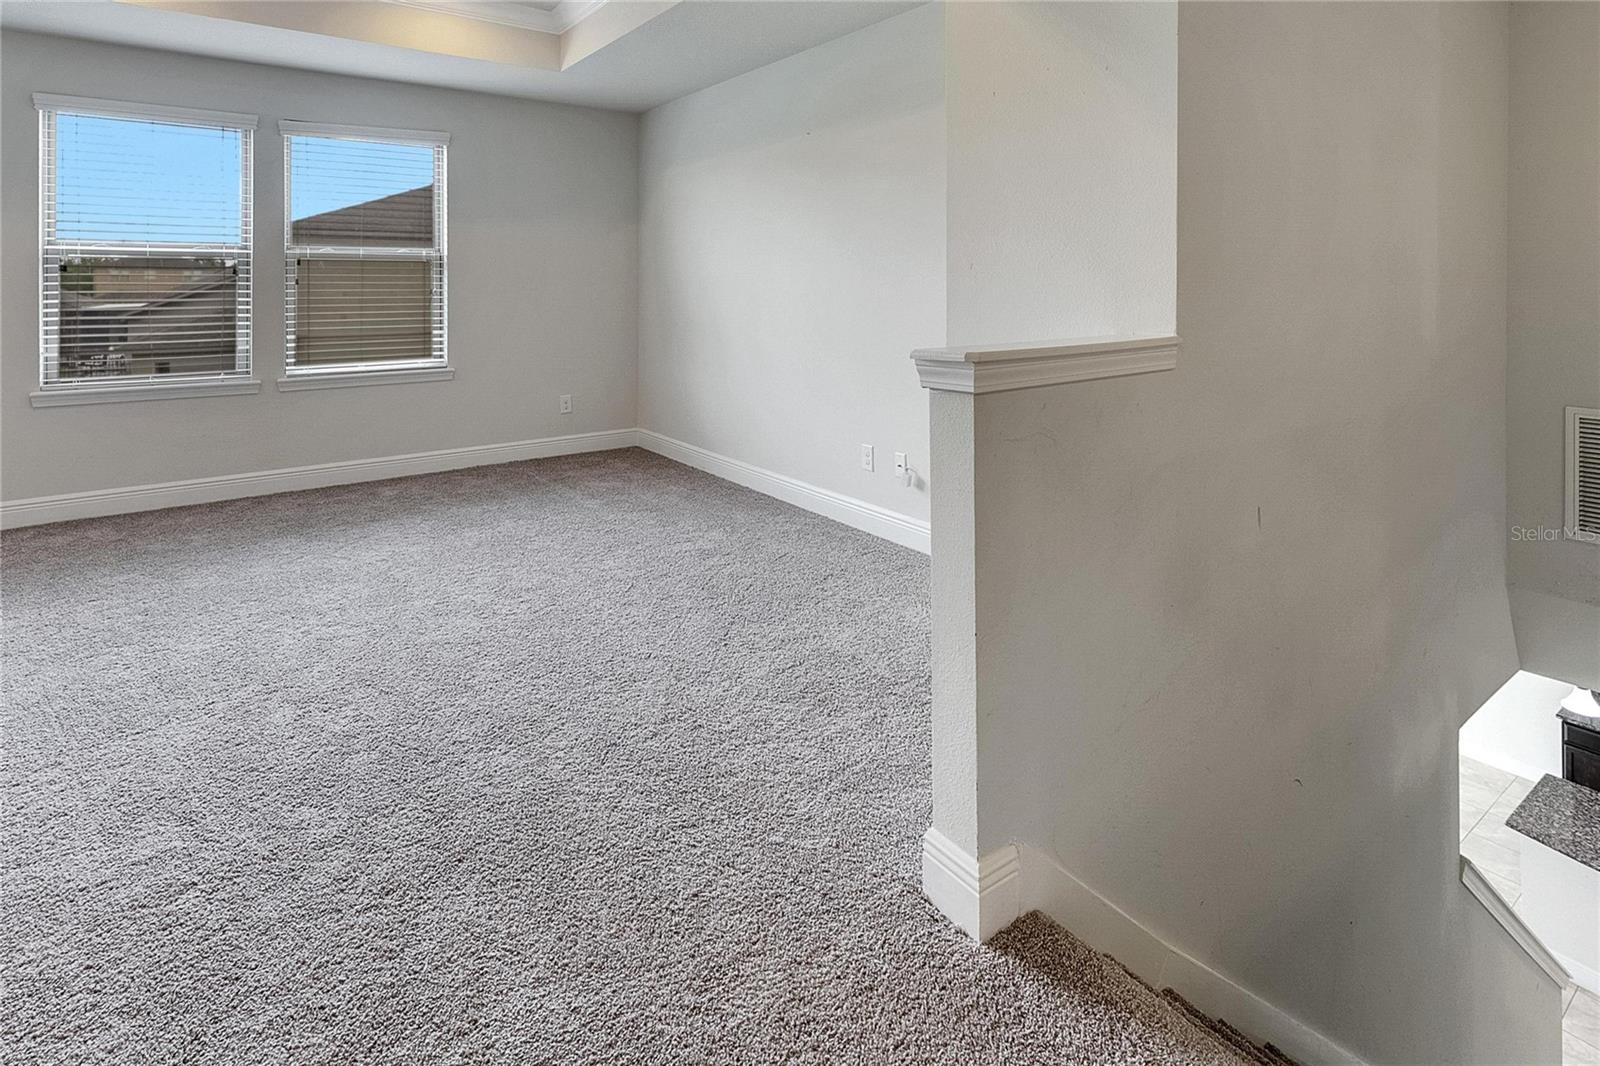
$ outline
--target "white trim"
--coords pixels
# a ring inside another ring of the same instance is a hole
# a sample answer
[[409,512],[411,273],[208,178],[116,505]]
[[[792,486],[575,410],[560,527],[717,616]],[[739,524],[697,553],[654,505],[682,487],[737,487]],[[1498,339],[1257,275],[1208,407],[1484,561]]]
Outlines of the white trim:
[[1460,881],[1533,961],[1551,978],[1563,988],[1572,976],[1555,954],[1551,952],[1490,884],[1485,876],[1467,856],[1460,855]]
[[279,133],[284,136],[316,136],[397,143],[405,143],[429,146],[447,146],[450,138],[449,132],[310,122],[284,119],[278,121]]
[[1600,420],[1600,408],[1587,408],[1570,406],[1565,408],[1565,457],[1564,476],[1565,484],[1564,531],[1566,538],[1581,542],[1600,545],[1600,535],[1579,530],[1578,495],[1578,423],[1580,418]]
[[930,552],[930,526],[928,522],[781,474],[648,430],[640,429],[638,444],[643,448],[863,531],[926,554]]
[[983,942],[1012,923],[1020,914],[1020,873],[1018,849],[1010,844],[977,859],[931,826],[922,837],[923,894],[950,920],[975,940]]
[[1541,767],[1507,756],[1498,750],[1469,743],[1463,737],[1459,747],[1459,754],[1528,780],[1536,781],[1549,771]]
[[1552,952],[1561,965],[1571,973],[1571,982],[1596,995],[1600,995],[1600,971],[1577,960],[1558,952]]
[[[376,480],[560,455],[637,446],[923,553],[930,552],[929,523],[824,489],[648,431],[633,428],[323,464],[0,502],[0,529]],[[52,390],[50,403],[96,403],[118,399],[143,400],[190,394],[164,385],[125,390],[74,390],[82,399],[66,399],[66,393]],[[260,382],[231,383],[238,392],[257,392]],[[228,394],[208,382],[203,395]],[[113,391],[128,395],[111,397]]]
[[1030,342],[995,345],[918,349],[911,354],[924,388],[975,394],[1030,388],[1175,369],[1180,340],[1175,335]]
[[609,0],[561,0],[552,12],[562,33],[575,26],[602,8]]
[[[163,109],[168,118],[238,129],[239,237],[237,244],[214,242],[186,246],[178,243],[124,240],[60,240],[57,231],[58,182],[58,118],[62,110],[77,102],[87,106],[76,110],[113,115],[121,119],[162,117],[147,110],[152,106],[39,93],[32,98],[39,109],[38,256],[38,380],[41,390],[30,397],[34,406],[113,402],[122,399],[149,399],[202,393],[169,391],[160,396],[140,397],[109,392],[91,397],[86,391],[76,399],[72,390],[105,387],[81,376],[62,377],[61,359],[62,310],[60,264],[73,255],[200,257],[230,259],[234,275],[234,383],[253,374],[254,276],[254,137],[257,116],[179,108]],[[205,392],[213,395],[235,393],[238,389],[217,388],[212,381]],[[142,384],[131,375],[116,387],[129,389]]]
[[[309,370],[296,362],[300,259],[329,257],[374,259],[397,258],[426,262],[433,283],[427,302],[430,313],[430,359],[395,361],[390,370],[412,369],[422,362],[432,364],[421,369],[447,368],[449,344],[447,163],[448,155],[448,134],[420,131],[386,130],[373,127],[335,126],[280,120],[283,148],[283,212],[285,268],[284,304],[286,380]],[[294,241],[293,189],[294,185],[294,137],[320,131],[384,144],[409,143],[431,148],[433,165],[432,242],[428,247],[376,250],[350,246],[298,246]]]
[[607,0],[565,0],[549,10],[525,6],[513,6],[502,3],[475,2],[471,0],[385,0],[390,3],[496,25],[518,28],[551,35],[560,35],[602,7]]
[[636,430],[624,429],[331,463],[0,502],[0,529],[317,488],[576,453],[631,447],[636,443]]
[[30,402],[35,408],[203,397],[257,394],[261,387],[258,379],[193,381],[175,384],[146,384],[119,386],[51,386],[30,393]]
[[1270,1042],[1301,1063],[1363,1065],[1363,1059],[1249,990],[1171,945],[1065,870],[1047,851],[1026,845],[1018,845],[1021,872],[1020,911],[1041,910],[1095,950],[1108,954],[1157,989],[1171,987],[1209,1016],[1223,1019],[1258,1043]]
[[293,391],[452,380],[456,371],[450,367],[383,369],[337,372],[325,372],[301,370],[276,380],[279,391]]
[[260,118],[256,115],[149,103],[118,101],[45,93],[33,93],[32,100],[35,108],[40,110],[120,117],[132,117],[194,125],[215,126],[254,130]]

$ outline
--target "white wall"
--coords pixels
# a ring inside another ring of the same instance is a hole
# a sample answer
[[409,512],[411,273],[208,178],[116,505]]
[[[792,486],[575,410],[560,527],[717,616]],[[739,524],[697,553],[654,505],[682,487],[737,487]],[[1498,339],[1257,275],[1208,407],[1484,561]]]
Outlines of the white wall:
[[1559,530],[1564,524],[1563,409],[1567,406],[1600,407],[1600,3],[1519,2],[1512,5],[1508,420],[1508,582],[1522,667],[1587,688],[1600,688],[1600,546],[1567,539],[1540,539],[1517,530]]
[[[184,56],[7,31],[0,35],[0,311],[0,492],[6,500],[628,427],[636,418],[637,118],[633,115]],[[33,409],[28,394],[37,386],[37,115],[29,96],[35,91],[231,110],[261,115],[256,144],[255,362],[264,385],[259,395]],[[283,371],[282,157],[278,118],[449,131],[450,358],[458,373],[453,381],[280,393],[274,384]],[[576,412],[558,415],[558,395],[572,394]]]
[[[927,405],[907,356],[911,348],[943,340],[945,193],[940,15],[935,7],[920,8],[657,108],[644,116],[641,153],[640,424],[648,430],[919,519],[928,516],[926,485],[905,488],[892,477],[892,452],[906,451],[917,469],[927,471]],[[877,449],[877,471],[868,474],[858,463],[862,442]]]
[[[944,5],[948,229],[946,331],[952,344],[1006,343],[1119,334],[1171,334],[1176,294],[1177,5],[1162,3],[959,3]],[[991,682],[1006,644],[984,593],[984,548],[1008,535],[987,497],[989,483],[1014,476],[972,445],[972,430],[987,401],[933,392],[930,410],[948,431],[935,440],[933,495],[933,828],[976,857],[1012,839],[982,794],[986,732],[1009,729]],[[1049,484],[1039,487],[1050,505],[1060,504],[1059,492]]]
[[[1177,246],[1179,365],[1174,372],[977,397],[978,854],[1015,839],[1035,846],[1171,943],[1373,1062],[1558,1062],[1557,989],[1462,888],[1457,874],[1456,729],[1517,667],[1505,590],[1505,347],[1508,16],[1503,5],[1194,4],[1182,7],[1178,38]],[[950,335],[1062,336],[1097,315],[1071,261],[969,271],[964,231],[1002,248],[1029,216],[1011,204],[984,226],[982,188],[952,181],[951,234]],[[1042,292],[1054,281],[1060,304],[1016,310],[1009,283]],[[1048,220],[1058,191],[1040,182],[1033,192]],[[1024,248],[1048,243],[1031,232],[1015,236]]]
[[1518,671],[1478,709],[1460,729],[1460,753],[1530,780],[1537,780],[1546,773],[1561,777],[1561,726],[1556,714],[1563,701],[1574,692],[1572,685],[1524,671]]
[[1175,166],[1177,7],[1176,3],[953,3],[946,8],[949,172],[948,342],[977,344],[1172,331],[1175,302]]

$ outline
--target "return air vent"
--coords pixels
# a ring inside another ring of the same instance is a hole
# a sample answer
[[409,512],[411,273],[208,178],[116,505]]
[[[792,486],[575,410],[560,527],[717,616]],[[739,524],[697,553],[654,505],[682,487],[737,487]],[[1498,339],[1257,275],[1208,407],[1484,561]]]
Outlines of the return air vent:
[[1566,524],[1568,537],[1600,545],[1600,409],[1569,407],[1566,411]]

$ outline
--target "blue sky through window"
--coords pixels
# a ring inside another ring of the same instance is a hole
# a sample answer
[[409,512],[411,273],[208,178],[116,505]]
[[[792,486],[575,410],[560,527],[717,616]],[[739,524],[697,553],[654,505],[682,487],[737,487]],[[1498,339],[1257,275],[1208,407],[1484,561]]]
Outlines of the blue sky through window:
[[435,148],[427,145],[400,144],[298,135],[291,137],[290,212],[293,221],[433,184]]
[[56,115],[56,238],[89,241],[148,241],[186,244],[239,243],[241,238],[240,193],[240,133],[234,130],[66,113]]
[[[145,241],[182,244],[236,244],[241,241],[240,180],[241,133],[235,130],[61,112],[56,115],[56,237],[60,240],[99,241]],[[296,220],[432,184],[435,152],[431,146],[294,136],[291,167],[291,218]]]

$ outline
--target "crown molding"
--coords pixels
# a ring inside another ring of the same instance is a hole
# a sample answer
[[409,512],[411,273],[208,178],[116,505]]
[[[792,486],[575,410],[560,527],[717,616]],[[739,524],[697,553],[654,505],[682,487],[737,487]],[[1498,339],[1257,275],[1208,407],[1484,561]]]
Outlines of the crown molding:
[[1158,336],[1112,337],[1088,339],[920,349],[911,353],[923,388],[974,394],[1013,390],[1175,369],[1180,340],[1175,335]]
[[532,6],[487,0],[385,0],[390,3],[497,25],[519,28],[552,35],[563,34],[603,6],[607,0],[565,0],[548,10]]

